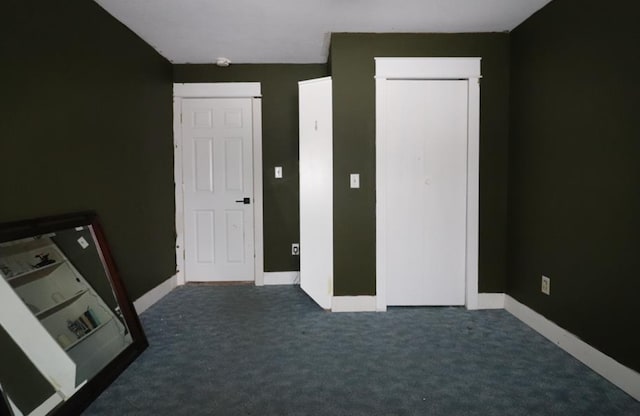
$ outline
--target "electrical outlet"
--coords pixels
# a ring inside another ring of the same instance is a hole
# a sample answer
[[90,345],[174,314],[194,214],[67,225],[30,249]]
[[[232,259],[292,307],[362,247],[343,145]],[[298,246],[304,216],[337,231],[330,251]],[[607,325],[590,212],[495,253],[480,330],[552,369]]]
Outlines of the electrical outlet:
[[541,289],[542,293],[547,294],[545,295],[550,295],[550,278],[546,276],[542,275],[541,284]]
[[360,188],[360,181],[359,174],[355,173],[351,174],[350,175],[350,187],[355,189]]
[[299,243],[293,243],[291,247],[291,254],[294,256],[298,256],[300,253],[300,248]]
[[87,249],[85,248],[89,247],[89,243],[87,241],[84,237],[79,237],[77,241],[79,245],[80,245],[82,249]]

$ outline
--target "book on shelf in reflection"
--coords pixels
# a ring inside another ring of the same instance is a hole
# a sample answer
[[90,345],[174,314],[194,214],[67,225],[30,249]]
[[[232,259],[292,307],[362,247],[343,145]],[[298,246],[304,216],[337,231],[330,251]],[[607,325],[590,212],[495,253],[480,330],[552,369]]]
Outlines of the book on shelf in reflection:
[[78,339],[82,337],[87,334],[100,325],[100,321],[94,311],[89,307],[84,313],[74,320],[68,320],[67,323],[68,328],[71,332],[75,334]]

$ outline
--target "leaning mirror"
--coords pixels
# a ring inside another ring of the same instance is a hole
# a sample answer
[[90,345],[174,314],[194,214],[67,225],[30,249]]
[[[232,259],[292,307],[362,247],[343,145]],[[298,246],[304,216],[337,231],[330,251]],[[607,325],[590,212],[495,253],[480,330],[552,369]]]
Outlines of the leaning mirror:
[[0,415],[23,415],[78,414],[146,348],[147,343],[138,318],[119,278],[101,227],[95,214],[91,213],[76,214],[0,224]]

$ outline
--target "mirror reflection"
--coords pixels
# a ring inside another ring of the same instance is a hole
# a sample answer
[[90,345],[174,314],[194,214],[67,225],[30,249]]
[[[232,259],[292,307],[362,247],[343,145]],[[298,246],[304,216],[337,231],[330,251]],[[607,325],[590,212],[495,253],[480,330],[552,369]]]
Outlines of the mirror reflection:
[[0,243],[0,350],[3,356],[0,372],[0,385],[14,415],[47,414],[70,397],[133,342],[112,288],[111,281],[92,226],[88,225],[36,236]]

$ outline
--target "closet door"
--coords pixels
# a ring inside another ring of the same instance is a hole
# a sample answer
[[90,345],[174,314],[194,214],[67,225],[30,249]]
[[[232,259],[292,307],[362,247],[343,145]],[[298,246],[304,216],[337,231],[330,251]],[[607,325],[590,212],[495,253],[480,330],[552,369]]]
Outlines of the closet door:
[[385,93],[386,127],[389,139],[386,145],[386,228],[386,244],[387,305],[463,305],[465,301],[466,217],[468,107],[468,80],[398,80],[388,82]]
[[333,242],[332,137],[332,86],[331,77],[299,82],[300,138],[299,156],[300,164],[300,278],[301,288],[317,303],[324,309],[330,309],[333,292]]

